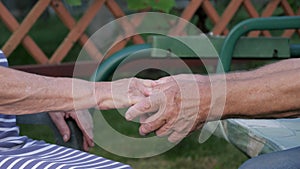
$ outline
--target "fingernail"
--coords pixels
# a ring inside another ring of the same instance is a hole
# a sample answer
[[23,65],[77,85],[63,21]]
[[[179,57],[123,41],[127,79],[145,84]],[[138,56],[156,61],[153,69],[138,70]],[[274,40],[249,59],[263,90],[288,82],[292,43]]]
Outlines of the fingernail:
[[143,124],[140,128],[141,130],[140,131],[145,135],[148,133],[152,131],[152,127],[151,126],[147,124]]
[[144,136],[146,132],[145,133],[145,128],[143,127],[141,128],[141,132]]
[[64,134],[63,139],[66,143],[68,141],[68,137],[69,136],[65,135]]
[[143,131],[143,127],[140,127],[139,130],[139,132],[141,136],[145,136],[146,135]]

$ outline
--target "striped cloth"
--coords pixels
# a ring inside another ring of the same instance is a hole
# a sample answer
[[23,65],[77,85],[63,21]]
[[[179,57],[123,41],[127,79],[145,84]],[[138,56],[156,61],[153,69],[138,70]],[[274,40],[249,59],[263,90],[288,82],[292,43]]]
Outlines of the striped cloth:
[[[19,136],[19,128],[16,124],[16,116],[12,115],[8,115],[0,114],[0,168],[31,169],[48,169],[85,168],[83,169],[90,168],[97,169],[95,168],[110,169],[127,169],[132,167],[127,165],[90,154],[85,152],[52,144],[49,144],[42,141],[33,140],[25,136]],[[0,49],[0,66],[8,67],[8,63],[6,57]]]

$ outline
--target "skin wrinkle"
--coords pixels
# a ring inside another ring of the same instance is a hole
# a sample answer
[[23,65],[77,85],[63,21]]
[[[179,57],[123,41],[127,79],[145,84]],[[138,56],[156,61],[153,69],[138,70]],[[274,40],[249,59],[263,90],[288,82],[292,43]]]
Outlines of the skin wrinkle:
[[[151,132],[157,132],[156,128],[166,128],[174,131],[169,134],[168,140],[177,141],[185,137],[184,132],[175,132],[178,131],[184,131],[187,125],[182,123],[195,123],[187,118],[181,118],[183,112],[186,117],[192,117],[189,105],[200,108],[198,112],[193,111],[197,116],[196,122],[190,132],[202,127],[207,118],[211,121],[233,117],[236,118],[286,118],[299,116],[299,111],[300,107],[299,103],[300,93],[300,58],[296,59],[290,59],[267,65],[255,70],[249,71],[228,73],[227,75],[218,74],[210,76],[181,74],[163,78],[158,80],[156,88],[160,88],[160,92],[165,93],[166,99],[161,101],[157,107],[159,112],[162,112],[163,116],[157,118],[155,123],[147,123],[156,127],[142,134],[147,134]],[[189,85],[191,78],[195,78],[198,86],[200,97],[193,97],[191,91],[189,95],[181,95],[179,96],[175,93],[168,92],[168,90],[178,90],[178,88],[185,88],[189,90],[179,92],[186,92],[192,89]],[[126,114],[132,118],[143,115],[141,112],[135,111],[134,107],[139,110],[142,103],[139,103],[138,106],[134,105]],[[226,86],[224,95],[221,91],[222,76],[226,78]],[[210,90],[216,88],[215,95],[210,95]],[[225,106],[223,111],[220,102],[225,101]],[[167,120],[167,123],[160,123],[162,119]],[[161,108],[162,105],[167,105],[166,109]],[[146,109],[143,114],[149,113]],[[179,115],[178,119],[174,121],[174,119]],[[147,124],[143,123],[140,128]],[[147,100],[142,100],[139,102],[144,102]],[[158,114],[153,115],[157,117]]]
[[[45,100],[38,97],[33,97],[39,93],[47,93],[47,88],[39,88],[41,89],[32,90],[28,93],[22,96],[15,94],[13,96],[4,98],[3,102],[1,99],[0,110],[0,112],[4,111],[7,109],[6,107],[12,108],[15,111],[11,111],[14,113],[21,114],[26,114],[27,111],[31,111],[31,109],[39,108],[41,103],[42,105]],[[46,105],[49,105],[45,107],[39,112],[44,112],[51,111],[47,109],[48,106],[51,107],[57,103],[65,101],[66,100],[59,101],[59,98],[54,101],[55,102],[50,102]],[[26,101],[27,100],[31,100],[26,105],[20,104],[24,101]],[[22,106],[22,109],[16,108],[15,110],[14,107],[19,107],[18,105]],[[47,98],[50,99],[52,98]],[[15,106],[10,106],[13,105]]]
[[[21,109],[20,110],[16,109],[15,108],[13,113],[18,113],[16,114],[22,113],[26,114],[32,107],[38,107],[38,104],[43,103],[44,100],[38,97],[34,97],[34,95],[38,95],[39,93],[43,93],[43,94],[48,96],[47,100],[48,99],[51,99],[49,94],[52,92],[48,90],[50,81],[51,82],[48,77],[46,77],[35,75],[29,76],[25,73],[17,71],[14,71],[18,73],[12,73],[8,71],[7,72],[5,68],[4,73],[8,72],[8,79],[5,84],[9,86],[10,92],[3,96],[6,96],[1,99],[1,109],[5,108],[2,106],[11,107],[15,107],[8,104],[16,105],[20,105],[20,102],[24,102],[28,99],[29,100],[29,104],[23,105],[21,104],[23,108]],[[40,84],[43,85],[42,86],[38,88],[39,87],[33,87]],[[40,111],[45,111],[48,109],[40,109]],[[22,94],[19,94],[21,90]],[[30,88],[33,90],[28,90]],[[27,109],[25,110],[21,111],[23,110],[22,109]],[[25,92],[26,90],[27,88],[27,92]]]
[[[68,126],[66,123],[65,118],[73,118],[76,122],[83,133],[83,147],[86,151],[93,146],[92,133],[92,126],[86,124],[90,124],[91,118],[87,115],[91,115],[87,111],[80,113],[73,111],[76,110],[83,111],[89,108],[107,109],[122,108],[128,107],[137,101],[142,99],[149,95],[151,89],[149,84],[153,81],[145,80],[139,80],[135,78],[126,79],[110,82],[90,82],[79,79],[71,78],[60,78],[48,77],[27,73],[4,67],[0,67],[1,72],[0,77],[2,87],[0,89],[0,110],[1,114],[9,114],[13,115],[28,114],[43,112],[49,112],[49,114],[59,131],[65,141],[69,140],[71,134]],[[114,104],[112,93],[112,90],[108,90],[114,85],[121,86],[118,90],[123,91],[116,96],[118,104]],[[123,90],[122,86],[130,87],[128,88],[132,90]],[[128,98],[133,98],[130,102]],[[131,81],[134,83],[129,83]]]
[[[95,107],[101,109],[123,108],[128,107],[137,101],[147,96],[143,91],[150,91],[151,81],[149,80],[142,80],[134,78],[124,79],[111,82],[98,82],[96,83],[74,78],[60,78],[48,77],[27,73],[4,67],[0,67],[0,71],[6,76],[0,76],[2,81],[2,88],[0,88],[0,110],[2,114],[28,114],[49,111],[49,112],[56,111],[63,111],[65,112],[73,110],[81,110]],[[117,86],[118,91],[116,96],[112,96],[112,90],[108,90],[113,86]],[[125,86],[136,90],[123,90]],[[135,102],[128,101],[128,96]],[[133,93],[127,93],[129,92],[135,92]]]
[[[287,73],[291,74],[291,70],[286,71],[288,72],[283,73],[277,72],[279,73],[272,73],[265,77],[257,78],[252,82],[251,90],[247,95],[247,100],[250,105],[242,105],[242,106],[247,114],[271,114],[274,112],[273,114],[286,111],[290,109],[296,109],[298,105],[294,104],[296,107],[291,106],[290,102],[294,102],[298,98],[296,93],[295,88],[299,87],[299,82],[298,84],[294,83],[287,83],[279,78],[271,78],[272,76],[277,77],[281,76],[282,78]],[[256,104],[256,99],[260,99],[262,103],[268,103],[271,105],[266,107],[266,104]],[[294,79],[298,76],[297,72],[292,75],[289,75],[295,78],[290,77],[289,79]],[[256,84],[263,84],[262,86],[254,85]],[[295,72],[300,71],[297,68]],[[277,79],[271,81],[269,79]],[[247,86],[244,83],[242,86]],[[245,81],[245,83],[250,83]],[[279,96],[281,97],[274,97]],[[249,109],[244,109],[247,108]],[[240,113],[243,114],[245,113]]]

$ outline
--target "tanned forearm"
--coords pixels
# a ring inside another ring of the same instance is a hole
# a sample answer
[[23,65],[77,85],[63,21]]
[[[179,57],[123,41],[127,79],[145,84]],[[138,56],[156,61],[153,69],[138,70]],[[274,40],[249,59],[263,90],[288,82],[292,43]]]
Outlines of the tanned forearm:
[[96,106],[94,95],[94,91],[92,83],[85,81],[77,79],[65,78],[57,78],[41,76],[18,71],[12,69],[0,67],[1,74],[0,75],[1,84],[0,93],[1,93],[0,100],[0,110],[1,114],[25,114],[43,112],[48,111],[66,111],[73,110],[75,105],[77,109],[84,109]]
[[300,114],[300,106],[299,102],[300,94],[300,68],[293,68],[274,72],[267,74],[261,74],[261,76],[254,76],[254,78],[241,79],[229,80],[227,82],[226,110],[224,113],[224,117],[235,117],[258,118],[275,118],[294,117],[298,117]]
[[[300,59],[288,59],[267,65],[251,71],[237,72],[233,72],[225,74],[217,74],[210,76],[195,75],[196,80],[200,82],[210,81],[209,82],[211,86],[216,83],[225,84],[219,82],[225,80],[226,80],[226,96],[218,96],[221,97],[226,97],[226,104],[224,108],[223,119],[232,117],[245,118],[272,118],[295,117],[300,117],[300,106],[299,102],[300,94]],[[220,94],[224,94],[221,91]],[[217,104],[212,106],[218,106]]]
[[273,73],[291,70],[295,69],[300,68],[300,58],[295,58],[297,59],[287,59],[270,64],[264,66],[254,70],[248,71],[241,71],[231,72],[224,74],[215,74],[208,76],[199,75],[195,74],[181,74],[173,76],[174,77],[183,80],[195,80],[201,82],[211,81],[218,80],[239,80],[253,78],[261,77],[261,76]]
[[[226,79],[229,80],[238,80],[252,78],[260,77],[271,73],[275,73],[284,71],[293,70],[299,68],[300,68],[300,59],[298,58],[296,59],[287,59],[270,64],[268,64],[264,66],[254,70],[248,71],[242,71],[227,73],[226,75]],[[223,75],[216,75],[221,77]]]

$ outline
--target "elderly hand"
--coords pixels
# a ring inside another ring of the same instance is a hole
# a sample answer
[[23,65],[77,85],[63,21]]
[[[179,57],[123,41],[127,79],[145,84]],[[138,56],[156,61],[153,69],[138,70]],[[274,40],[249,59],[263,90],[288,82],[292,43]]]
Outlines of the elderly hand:
[[100,96],[102,98],[98,104],[98,105],[101,110],[119,108],[125,108],[131,106],[151,94],[152,88],[154,81],[150,80],[144,80],[136,78],[127,78],[129,79],[124,79],[118,80],[111,82],[102,82],[107,84],[100,86],[99,87],[96,91],[96,95]]
[[50,112],[49,114],[54,123],[57,127],[65,142],[67,142],[70,138],[71,133],[69,128],[65,120],[65,119],[69,118],[73,118],[76,122],[78,126],[81,130],[83,134],[83,147],[85,151],[86,151],[90,150],[88,149],[94,146],[93,139],[93,121],[91,116],[88,110],[78,110],[80,111],[60,112]]
[[200,79],[196,80],[194,76],[182,75],[178,75],[176,76],[163,78],[157,81],[151,95],[148,97],[141,100],[126,111],[126,120],[132,120],[138,116],[142,117],[141,125],[139,130],[141,135],[144,135],[149,133],[155,131],[158,136],[164,136],[168,135],[169,142],[178,142],[191,132],[201,127],[206,120],[209,111],[211,99],[209,80],[203,80],[203,82],[199,82]]

